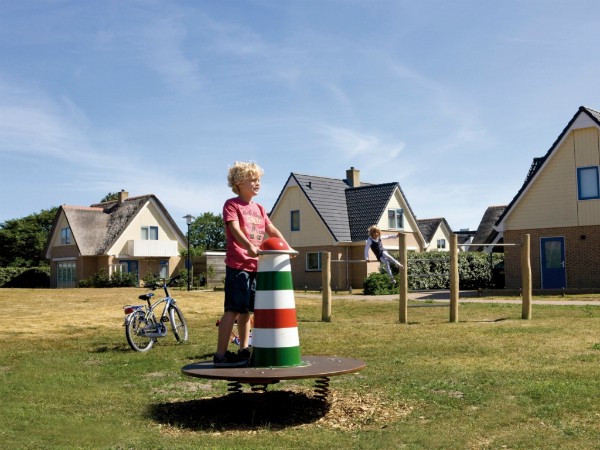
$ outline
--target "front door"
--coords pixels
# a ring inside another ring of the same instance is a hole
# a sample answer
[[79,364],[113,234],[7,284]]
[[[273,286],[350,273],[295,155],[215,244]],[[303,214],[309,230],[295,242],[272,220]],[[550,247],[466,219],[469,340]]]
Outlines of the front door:
[[547,238],[541,238],[541,279],[542,289],[559,289],[566,288],[565,250],[564,247],[564,237],[549,237]]

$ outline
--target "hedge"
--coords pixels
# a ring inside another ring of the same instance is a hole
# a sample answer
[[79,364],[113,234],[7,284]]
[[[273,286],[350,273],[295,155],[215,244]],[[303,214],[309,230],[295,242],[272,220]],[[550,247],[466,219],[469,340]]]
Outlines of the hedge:
[[[408,252],[408,290],[449,289],[449,253],[443,252]],[[462,252],[458,254],[459,289],[498,288],[503,288],[502,281],[495,277],[491,268],[502,264],[505,256],[499,252],[491,254],[492,259],[490,264],[490,254],[478,252]],[[370,274],[364,281],[364,295],[370,295],[394,294],[398,292],[398,286],[393,284],[382,268],[380,272]],[[397,274],[397,269],[393,268],[394,274]]]
[[7,288],[50,288],[50,269],[47,265],[42,267],[27,268],[19,267],[10,267],[0,268],[0,287]]

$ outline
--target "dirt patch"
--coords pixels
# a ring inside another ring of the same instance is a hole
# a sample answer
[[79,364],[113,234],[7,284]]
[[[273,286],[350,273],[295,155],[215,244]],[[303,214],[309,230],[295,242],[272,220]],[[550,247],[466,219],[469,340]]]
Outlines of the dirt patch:
[[367,392],[361,393],[331,390],[325,400],[316,396],[313,390],[295,387],[290,390],[230,394],[222,397],[213,397],[181,402],[156,404],[149,409],[149,417],[159,423],[162,432],[179,434],[183,432],[196,431],[219,433],[271,432],[292,427],[322,427],[345,430],[382,428],[401,419],[411,413],[412,407],[407,405],[388,401],[373,393]]

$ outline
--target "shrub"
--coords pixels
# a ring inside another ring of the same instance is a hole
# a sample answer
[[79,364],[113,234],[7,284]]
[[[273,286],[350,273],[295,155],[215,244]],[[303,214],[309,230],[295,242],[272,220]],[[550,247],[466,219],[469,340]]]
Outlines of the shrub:
[[[449,289],[449,278],[450,266],[449,253],[443,252],[408,252],[408,290]],[[504,286],[497,286],[497,277],[494,277],[492,268],[503,262],[504,255],[495,253],[491,254],[476,252],[461,252],[458,256],[459,289],[474,289]],[[364,295],[380,295],[398,293],[397,287],[391,283],[382,267],[379,273],[372,273],[364,281]],[[397,270],[393,268],[393,273],[397,274]]]
[[79,281],[78,287],[87,288],[99,288],[122,287],[134,287],[138,285],[137,273],[116,272],[109,276],[108,275],[105,269],[101,269],[93,276]]
[[48,288],[50,285],[50,269],[47,265],[43,267],[29,268],[10,267],[6,268],[0,268],[0,287],[13,288]]

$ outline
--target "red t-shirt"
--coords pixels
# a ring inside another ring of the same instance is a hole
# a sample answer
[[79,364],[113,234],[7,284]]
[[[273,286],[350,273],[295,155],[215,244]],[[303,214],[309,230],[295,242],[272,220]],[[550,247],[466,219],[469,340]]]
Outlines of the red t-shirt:
[[266,226],[271,223],[263,207],[257,203],[253,202],[247,203],[236,197],[226,201],[223,208],[223,219],[225,223],[226,237],[227,244],[226,249],[225,264],[231,268],[245,270],[251,272],[256,272],[258,265],[258,258],[249,256],[246,249],[238,243],[229,229],[228,222],[236,220],[239,222],[240,228],[248,239],[259,249],[264,238]]

